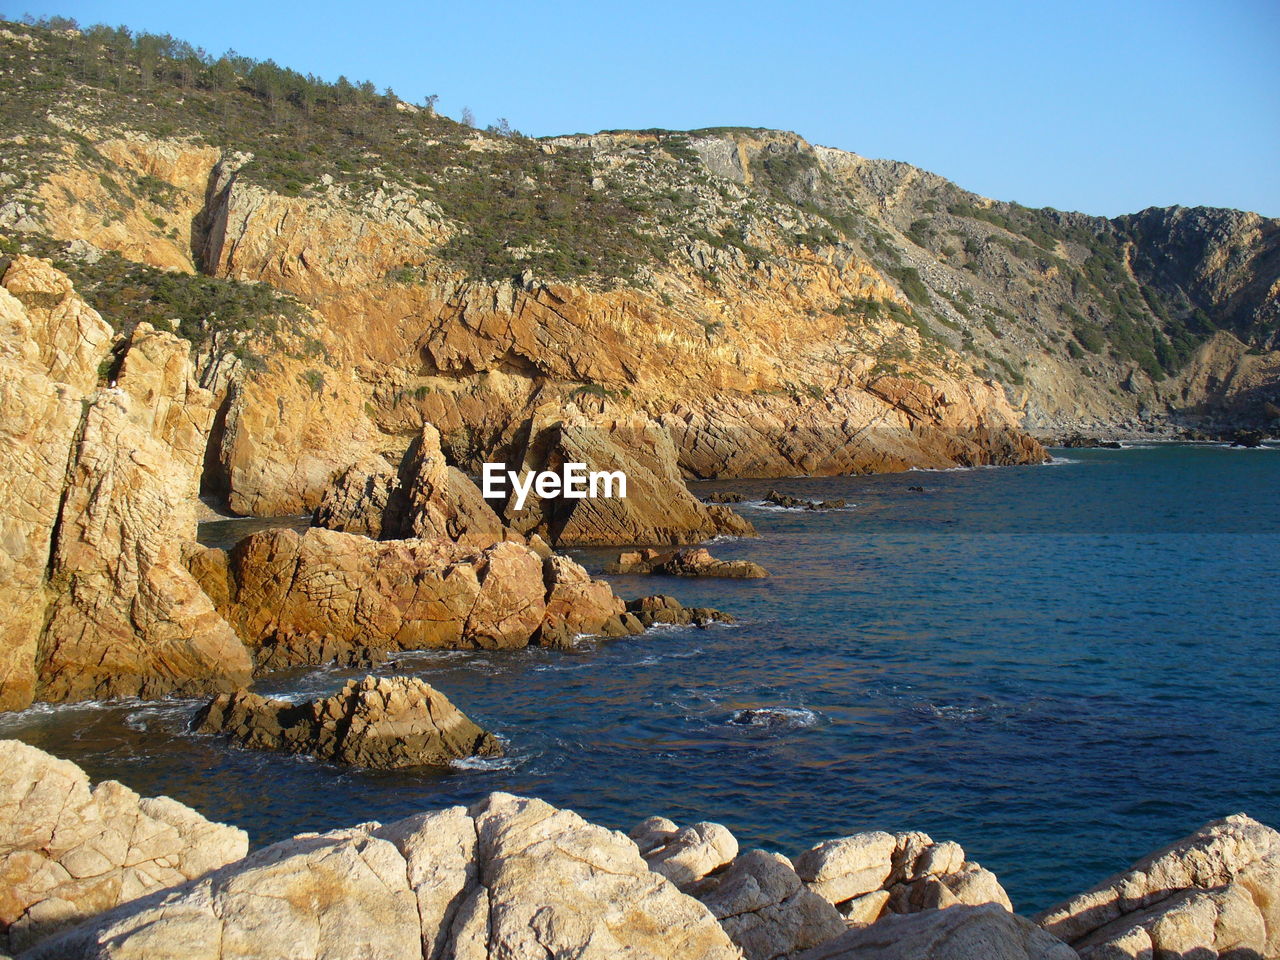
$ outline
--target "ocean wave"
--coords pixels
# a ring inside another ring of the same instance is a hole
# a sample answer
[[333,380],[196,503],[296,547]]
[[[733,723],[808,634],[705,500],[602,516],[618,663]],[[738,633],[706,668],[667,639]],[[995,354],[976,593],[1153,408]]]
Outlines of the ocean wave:
[[523,758],[510,756],[498,757],[487,757],[473,756],[451,760],[449,766],[454,769],[464,771],[476,771],[493,772],[513,769],[523,763]]
[[725,722],[732,726],[772,729],[795,729],[815,726],[819,721],[819,714],[806,708],[796,707],[762,707],[741,709],[734,712]]

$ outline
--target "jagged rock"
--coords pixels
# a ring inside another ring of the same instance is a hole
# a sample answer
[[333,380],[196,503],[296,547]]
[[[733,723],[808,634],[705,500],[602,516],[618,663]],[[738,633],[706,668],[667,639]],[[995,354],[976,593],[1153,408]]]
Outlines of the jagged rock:
[[1194,833],[1134,864],[1131,868],[1035,917],[1046,930],[1075,947],[1085,960],[1153,956],[1217,957],[1280,956],[1280,833],[1241,814],[1211,822]]
[[847,504],[846,500],[840,499],[817,501],[806,500],[772,490],[764,498],[765,502],[790,509],[802,509],[811,511],[837,509],[844,508]]
[[260,669],[319,662],[370,664],[394,650],[434,648],[515,648],[564,634],[593,633],[617,636],[639,631],[639,619],[625,619],[623,606],[606,582],[592,580],[581,567],[564,557],[545,559],[528,546],[503,541],[481,550],[445,540],[412,539],[377,542],[361,536],[313,528],[301,534],[283,528],[249,535],[229,552],[189,552],[187,559],[222,612],[254,650]]
[[0,648],[0,708],[24,707],[35,696],[54,699],[228,689],[248,678],[249,656],[182,564],[183,544],[195,538],[195,503],[207,434],[214,415],[210,395],[196,385],[186,342],[140,323],[119,350],[115,388],[98,389],[98,375],[110,345],[111,328],[75,294],[65,276],[43,261],[18,256],[4,274],[5,292],[0,302],[3,409],[0,413],[0,520],[0,596],[9,611]]
[[710,608],[686,607],[674,598],[666,595],[654,595],[626,602],[626,609],[646,628],[658,623],[677,625],[691,625],[705,627],[715,622],[733,623],[734,619],[732,615]]
[[508,538],[524,543],[524,537],[506,528],[471,480],[457,468],[447,464],[436,428],[425,424],[400,471],[395,469],[381,456],[369,456],[343,471],[326,491],[314,517],[317,525],[324,528],[367,535],[376,539],[439,538],[483,548]]
[[233,957],[272,956],[301,960],[343,957],[423,957],[427,960],[513,960],[517,958],[573,957],[579,960],[671,960],[678,957],[731,960],[741,956],[707,909],[649,869],[629,839],[537,800],[493,793],[472,806],[416,816],[385,826],[374,824],[316,836],[307,834],[257,851],[242,861],[180,888],[161,901],[149,901],[99,917],[38,947],[28,960],[66,960],[134,956],[180,956],[194,960],[229,960]]
[[186,882],[245,856],[248,838],[242,830],[207,821],[196,812],[168,798],[143,798],[115,781],[104,781],[91,788],[87,776],[75,765],[15,740],[0,741],[0,951],[18,952],[79,921],[161,889]]
[[626,497],[540,500],[531,496],[522,509],[516,511],[514,494],[508,503],[505,514],[509,524],[522,532],[537,532],[554,544],[694,543],[719,535],[754,536],[751,525],[726,507],[702,504],[687,491],[680,476],[676,451],[665,428],[644,416],[623,420],[590,419],[582,415],[565,415],[561,409],[547,409],[535,415],[521,459],[520,471],[549,470],[558,472],[565,463],[585,463],[594,471],[620,471],[626,475]]
[[814,949],[795,955],[794,960],[1079,960],[1075,951],[1031,922],[994,904],[974,906],[963,905],[944,910],[891,916],[869,926],[856,927]]
[[737,857],[724,872],[708,879],[696,893],[717,919],[747,960],[777,960],[826,942],[842,934],[846,926],[841,916],[830,903],[807,888],[797,875],[786,857],[761,850],[751,850]]
[[640,823],[630,831],[629,835],[636,844],[650,868],[666,877],[680,889],[687,892],[705,877],[730,863],[738,855],[738,843],[729,830],[720,824],[702,822],[683,828],[666,818],[652,817]]
[[886,914],[945,908],[958,904],[976,905],[992,901],[1008,911],[1013,907],[994,874],[967,860],[960,845],[950,841],[935,843],[926,833],[914,832],[891,834],[880,831],[870,831],[818,844],[795,859],[795,870],[810,888],[837,908],[850,922],[871,923]]
[[768,572],[759,564],[747,560],[727,561],[716,559],[704,548],[699,547],[663,553],[653,549],[625,552],[619,555],[617,562],[605,566],[606,574],[656,574],[697,577],[701,576],[750,579],[768,578]]
[[216,697],[193,719],[193,727],[203,733],[227,734],[233,742],[243,747],[309,754],[331,762],[381,769],[447,764],[452,760],[475,755],[500,757],[502,750],[499,740],[473,723],[441,693],[420,679],[409,677],[380,678],[369,676],[360,681],[351,680],[332,697],[301,703],[265,698],[245,690]]
[[559,635],[598,634],[621,635],[640,631],[631,628],[631,620],[627,621],[624,630],[623,617],[626,611],[625,604],[613,594],[611,587],[605,582],[593,580],[584,568],[568,557],[552,556],[542,561],[546,589],[546,610],[543,629],[546,636]]
[[705,498],[706,502],[714,504],[724,504],[741,503],[747,499],[741,494],[729,492],[716,492]]

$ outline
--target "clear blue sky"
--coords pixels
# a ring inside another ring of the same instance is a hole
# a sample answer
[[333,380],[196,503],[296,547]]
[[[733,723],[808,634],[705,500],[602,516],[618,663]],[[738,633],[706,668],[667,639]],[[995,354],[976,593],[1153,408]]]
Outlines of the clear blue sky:
[[925,2],[921,0],[634,2],[547,0],[540,2],[256,2],[176,3],[171,0],[0,0],[5,16],[57,14],[176,35],[217,54],[229,49],[330,78],[370,79],[412,101],[436,92],[441,111],[455,117],[468,105],[483,126],[503,116],[526,134],[539,135],[621,128],[745,125],[792,129],[816,143],[914,163],[989,197],[1108,215],[1170,204],[1232,206],[1280,217],[1280,3],[1275,0],[1119,0]]

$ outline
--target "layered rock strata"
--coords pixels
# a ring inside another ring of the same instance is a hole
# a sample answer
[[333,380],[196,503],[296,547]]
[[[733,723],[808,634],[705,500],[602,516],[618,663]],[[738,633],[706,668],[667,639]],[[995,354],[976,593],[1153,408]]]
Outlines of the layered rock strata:
[[[186,342],[141,323],[111,355],[112,329],[74,293],[66,277],[41,260],[17,256],[5,271],[0,298],[0,478],[0,599],[9,611],[0,648],[0,708],[21,708],[37,697],[59,699],[229,689],[248,679],[250,662],[246,652],[182,563],[181,544],[195,538],[194,506],[208,431],[214,415],[210,395],[196,384]],[[110,365],[113,386],[99,387],[100,366]]]
[[453,760],[473,756],[500,756],[503,748],[497,738],[472,722],[447,697],[420,679],[409,677],[380,678],[369,676],[360,681],[352,680],[331,697],[300,703],[266,698],[246,690],[216,696],[193,720],[192,727],[202,733],[225,734],[236,745],[249,748],[308,754],[329,762],[379,769],[447,765]]
[[179,885],[244,857],[248,840],[243,830],[211,822],[169,797],[144,798],[116,781],[103,781],[91,787],[87,776],[75,765],[15,740],[0,741],[0,952],[20,953],[60,930],[158,890]]

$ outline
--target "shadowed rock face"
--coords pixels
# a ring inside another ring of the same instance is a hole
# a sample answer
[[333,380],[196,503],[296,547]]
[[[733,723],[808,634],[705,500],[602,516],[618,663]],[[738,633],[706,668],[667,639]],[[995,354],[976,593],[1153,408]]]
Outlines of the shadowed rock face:
[[620,554],[617,561],[606,566],[605,572],[609,574],[657,574],[696,577],[718,577],[744,579],[762,579],[768,577],[768,572],[759,564],[747,560],[725,561],[714,558],[706,548],[696,548],[664,553],[650,548],[640,551],[631,551]]
[[500,756],[503,748],[496,738],[473,723],[441,693],[422,680],[410,677],[370,678],[350,681],[336,695],[303,704],[266,698],[244,690],[216,697],[194,718],[193,727],[203,733],[227,734],[233,743],[250,748],[309,754],[330,762],[381,769],[448,765],[451,760],[477,755]]
[[242,830],[207,821],[196,812],[166,797],[143,798],[116,781],[104,781],[91,788],[87,776],[75,765],[14,740],[0,741],[0,951],[17,953],[64,928],[152,892],[186,882],[246,855],[248,838]]
[[1090,890],[1036,916],[1042,927],[1074,946],[1085,960],[1132,956],[1157,956],[1268,958],[1280,956],[1280,833],[1241,814],[1211,823]]

